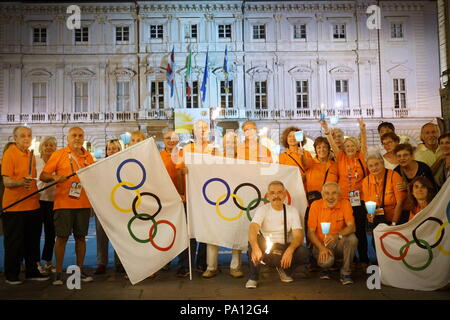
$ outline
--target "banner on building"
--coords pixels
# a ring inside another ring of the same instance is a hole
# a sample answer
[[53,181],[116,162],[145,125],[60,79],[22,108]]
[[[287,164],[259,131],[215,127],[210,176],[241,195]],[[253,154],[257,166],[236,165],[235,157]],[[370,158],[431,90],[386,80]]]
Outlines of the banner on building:
[[193,126],[196,121],[203,120],[209,123],[210,119],[210,108],[201,108],[189,109],[183,108],[185,109],[175,109],[175,132],[180,133],[192,133],[193,129]]
[[269,183],[275,180],[282,181],[288,192],[286,203],[293,205],[299,212],[302,223],[307,204],[306,197],[298,167],[275,164],[266,164],[240,160],[202,155],[203,162],[197,158],[191,158],[191,164],[186,162],[188,167],[187,190],[188,197],[187,201],[190,233],[191,237],[195,237],[198,241],[234,249],[247,250],[248,242],[248,230],[250,222],[258,206],[266,205],[264,199],[266,195]]
[[102,226],[120,259],[132,284],[139,282],[156,272],[173,259],[187,247],[188,241],[185,213],[181,199],[164,166],[153,138],[149,138],[140,143],[126,149],[77,172],[83,187],[86,191],[92,206]]
[[399,226],[388,226],[384,224],[379,225],[374,231],[377,256],[381,274],[381,280],[384,285],[406,289],[430,291],[442,288],[450,282],[450,228],[448,228],[450,219],[450,180],[447,180],[441,190],[428,206],[407,223]]

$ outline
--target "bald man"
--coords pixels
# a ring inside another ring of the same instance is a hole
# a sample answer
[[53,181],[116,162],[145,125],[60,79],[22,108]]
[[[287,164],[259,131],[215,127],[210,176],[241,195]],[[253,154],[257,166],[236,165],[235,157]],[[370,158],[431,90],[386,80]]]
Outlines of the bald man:
[[421,127],[421,139],[423,143],[417,146],[415,153],[415,160],[423,162],[427,164],[431,169],[438,158],[439,159],[442,155],[442,151],[439,147],[438,140],[440,133],[439,127],[435,124],[431,123],[427,123]]
[[54,217],[56,238],[55,249],[56,269],[55,278],[52,285],[63,285],[62,268],[66,244],[69,236],[73,233],[75,240],[76,263],[81,268],[81,281],[86,282],[93,281],[92,277],[88,276],[82,269],[84,262],[86,247],[85,237],[88,232],[91,205],[83,188],[78,177],[75,175],[69,178],[66,177],[87,166],[94,162],[90,153],[83,147],[84,139],[84,130],[78,127],[73,127],[68,130],[67,140],[68,146],[54,152],[46,164],[39,178],[45,182],[50,182],[57,181],[54,203]]

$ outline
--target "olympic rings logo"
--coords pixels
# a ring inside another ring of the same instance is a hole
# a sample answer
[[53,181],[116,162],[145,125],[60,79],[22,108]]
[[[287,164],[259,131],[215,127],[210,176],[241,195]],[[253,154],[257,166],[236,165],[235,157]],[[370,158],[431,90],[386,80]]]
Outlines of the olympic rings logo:
[[[248,219],[251,223],[252,219],[250,211],[258,207],[261,202],[267,203],[270,202],[267,198],[267,193],[263,198],[261,192],[257,186],[251,183],[240,183],[231,193],[231,189],[228,183],[224,180],[220,178],[211,178],[204,183],[202,189],[202,193],[204,198],[210,205],[215,206],[217,215],[223,219],[227,221],[233,221],[238,220],[242,216],[245,210]],[[206,189],[211,182],[219,182],[223,184],[226,188],[226,192],[217,198],[215,202],[209,199],[206,193]],[[225,217],[218,206],[225,204],[230,198],[233,198],[233,202],[240,211],[232,218]],[[251,201],[245,206],[242,199],[237,194],[242,187],[251,187],[256,191],[257,197]],[[288,203],[290,206],[292,201],[291,196],[287,190],[287,195]]]
[[[398,232],[392,231],[384,233],[380,238],[381,249],[386,256],[394,260],[402,261],[405,266],[409,269],[415,271],[421,271],[427,268],[431,264],[433,257],[433,253],[432,249],[437,248],[441,253],[445,255],[450,256],[450,250],[445,250],[441,244],[445,234],[445,228],[450,224],[449,221],[443,222],[439,219],[435,217],[429,217],[422,221],[412,232],[413,240],[409,240],[402,234]],[[419,266],[413,266],[408,263],[405,259],[408,252],[410,246],[415,243],[419,247],[428,251],[428,255],[427,261],[423,265]],[[426,241],[427,240],[417,238],[417,230],[424,224],[429,221],[437,223],[439,226],[436,233],[435,238],[435,243],[431,244]],[[396,235],[407,242],[399,250],[399,256],[394,256],[389,253],[384,246],[383,239],[389,235]],[[447,220],[450,220],[450,201],[447,207]]]
[[[125,213],[133,212],[133,217],[128,221],[127,228],[130,235],[137,243],[146,243],[150,242],[157,250],[164,251],[170,250],[174,244],[176,237],[176,228],[174,224],[167,220],[162,220],[156,221],[155,219],[162,209],[161,201],[157,195],[149,192],[140,192],[139,188],[143,186],[147,177],[146,171],[142,163],[135,159],[126,159],[117,167],[116,176],[118,183],[111,189],[110,200],[113,207],[120,212]],[[122,168],[128,163],[136,163],[140,168],[142,172],[142,178],[139,184],[135,185],[130,182],[123,182],[120,175]],[[172,229],[174,233],[172,242],[166,247],[161,247],[156,244],[154,240],[157,233],[157,229],[159,224],[168,224]],[[135,195],[130,208],[123,208],[118,205],[115,200],[115,193],[121,187],[127,190],[134,191]],[[132,230],[132,223],[137,219],[144,221],[151,221],[152,225],[149,231],[149,235],[148,239],[141,239],[136,236]],[[145,213],[139,213],[137,210],[141,204],[143,196],[149,196],[155,199],[158,206],[157,210],[153,214]]]

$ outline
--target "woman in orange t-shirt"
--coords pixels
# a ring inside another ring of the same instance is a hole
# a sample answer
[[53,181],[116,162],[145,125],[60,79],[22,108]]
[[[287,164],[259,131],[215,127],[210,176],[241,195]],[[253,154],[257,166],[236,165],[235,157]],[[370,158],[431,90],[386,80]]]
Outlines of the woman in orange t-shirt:
[[305,234],[307,234],[307,230],[310,206],[314,201],[322,198],[321,192],[324,182],[338,182],[337,167],[335,162],[330,159],[331,148],[329,143],[325,137],[317,137],[314,142],[314,146],[316,157],[314,158],[306,159],[306,169],[305,178],[306,180],[305,189],[308,201],[308,206],[305,213]]
[[367,170],[363,155],[367,154],[366,129],[364,121],[360,119],[358,120],[361,132],[361,147],[356,138],[350,137],[345,139],[343,145],[343,149],[339,149],[331,134],[327,124],[324,120],[320,122],[324,130],[326,136],[336,157],[338,169],[338,182],[342,191],[342,198],[350,200],[352,206],[356,229],[356,235],[358,239],[358,250],[359,260],[363,268],[369,263],[367,252],[366,223],[366,211],[361,202],[361,195],[362,181],[367,175]]
[[416,214],[425,208],[431,201],[434,197],[435,194],[433,185],[427,178],[422,176],[417,176],[419,177],[414,178],[408,186],[408,194],[414,207],[410,212],[408,221],[414,218]]
[[302,130],[299,127],[292,126],[285,129],[282,134],[281,141],[283,146],[285,147],[286,151],[279,155],[279,163],[285,165],[297,166],[299,169],[303,180],[305,183],[306,164],[307,160],[312,158],[311,154],[308,151],[304,150],[302,146],[306,144],[306,138],[304,134],[301,142],[297,141],[295,137],[295,133]]

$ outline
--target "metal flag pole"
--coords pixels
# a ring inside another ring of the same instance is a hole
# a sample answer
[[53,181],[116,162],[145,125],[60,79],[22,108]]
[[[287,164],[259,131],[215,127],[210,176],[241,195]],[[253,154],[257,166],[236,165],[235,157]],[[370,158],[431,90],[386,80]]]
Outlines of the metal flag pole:
[[[187,206],[186,204],[186,224],[187,228],[188,246],[188,254],[189,268],[190,280],[192,280],[192,263],[191,250],[191,246],[189,228],[189,211]],[[188,184],[186,184],[185,196],[186,195],[188,194]],[[185,178],[186,180],[186,175]],[[187,204],[187,200],[186,203]]]
[[[57,181],[59,182],[54,182],[22,198],[11,204],[6,207],[0,209],[0,215],[3,214],[4,210],[5,210],[16,205],[17,204],[35,195],[53,186],[63,181]],[[68,179],[73,176],[77,174],[75,172],[65,178]]]

